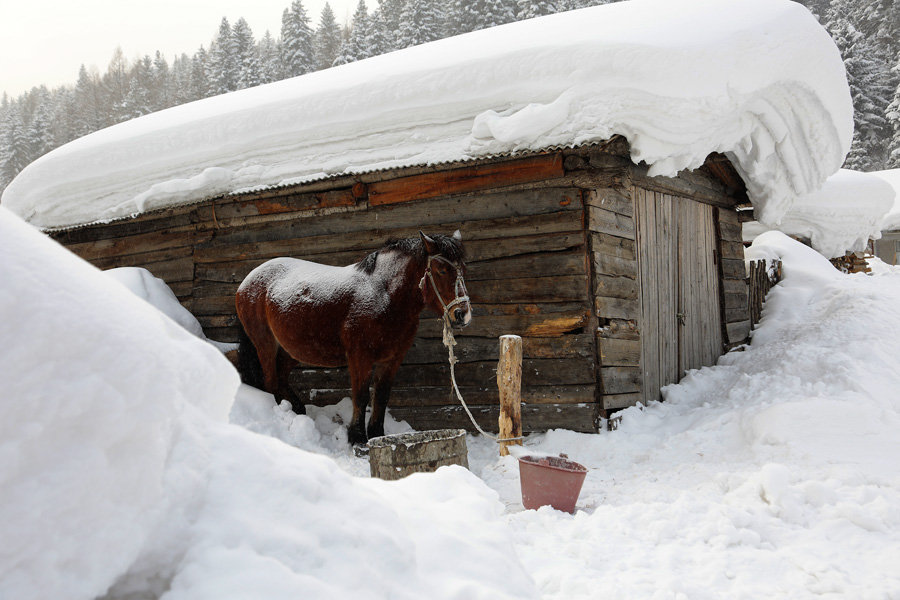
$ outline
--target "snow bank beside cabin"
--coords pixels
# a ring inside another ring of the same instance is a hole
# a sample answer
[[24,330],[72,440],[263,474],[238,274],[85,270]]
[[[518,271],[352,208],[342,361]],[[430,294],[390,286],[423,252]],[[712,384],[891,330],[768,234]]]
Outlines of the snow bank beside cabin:
[[236,372],[219,352],[0,206],[0,340],[0,540],[0,598],[23,600],[111,598],[216,599],[453,598],[497,599],[536,598],[533,583],[510,550],[511,543],[499,517],[504,509],[496,494],[463,468],[447,468],[432,476],[393,483],[353,479],[328,458],[305,452],[225,422],[239,385]]
[[103,273],[119,282],[140,298],[151,304],[190,333],[197,337],[210,343],[223,352],[238,348],[236,344],[219,342],[207,338],[197,318],[181,304],[171,288],[161,279],[156,277],[147,269],[140,267],[119,267],[106,270]]
[[[858,251],[866,250],[869,239],[879,239],[889,211],[895,202],[895,188],[877,174],[842,169],[827,180],[821,189],[796,198],[775,229],[784,233],[809,240],[811,246],[827,258],[843,256],[847,250]],[[744,223],[744,240],[751,241],[769,228],[757,222]]]
[[648,162],[652,175],[674,175],[681,169],[699,167],[713,150],[727,154],[744,178],[761,221],[776,225],[795,198],[817,189],[843,163],[852,135],[852,107],[841,58],[831,38],[804,7],[786,0],[631,0],[506,25],[420,46],[280,82],[191,103],[108,128],[54,150],[25,169],[7,188],[2,203],[37,226],[51,228],[119,218],[157,208],[199,201],[225,193],[411,165],[421,165],[598,142],[620,133],[629,139],[634,160]]

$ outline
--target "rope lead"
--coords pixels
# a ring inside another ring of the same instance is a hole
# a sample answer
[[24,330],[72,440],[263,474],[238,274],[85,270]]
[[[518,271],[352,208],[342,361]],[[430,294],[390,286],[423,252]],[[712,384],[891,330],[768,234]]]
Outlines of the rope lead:
[[470,410],[459,391],[455,376],[455,365],[458,361],[455,355],[454,347],[457,343],[454,337],[447,312],[445,311],[442,318],[443,326],[443,344],[448,348],[450,369],[452,386],[459,401],[465,410],[471,422],[478,432],[498,443],[523,440],[524,436],[508,438],[500,438],[483,430],[478,424],[474,418]]

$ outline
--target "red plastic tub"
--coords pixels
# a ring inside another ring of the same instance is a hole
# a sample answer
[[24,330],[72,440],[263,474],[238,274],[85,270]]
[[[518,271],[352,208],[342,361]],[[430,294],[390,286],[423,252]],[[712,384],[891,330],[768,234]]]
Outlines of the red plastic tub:
[[524,456],[518,458],[523,506],[527,509],[536,509],[542,506],[549,505],[558,510],[573,513],[588,469],[580,464],[563,457],[544,457]]

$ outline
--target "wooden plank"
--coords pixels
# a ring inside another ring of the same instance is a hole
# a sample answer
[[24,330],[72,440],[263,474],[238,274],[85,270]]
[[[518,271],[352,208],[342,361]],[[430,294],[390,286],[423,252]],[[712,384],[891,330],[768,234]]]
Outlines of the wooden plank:
[[638,299],[627,299],[603,297],[595,297],[596,316],[602,319],[617,319],[636,320],[640,319],[641,304]]
[[595,294],[599,297],[611,298],[634,299],[638,299],[638,285],[634,278],[615,276],[595,275]]
[[611,211],[593,206],[589,206],[588,211],[588,223],[590,231],[607,234],[618,237],[635,240],[635,228],[633,218]]
[[594,268],[596,275],[618,276],[627,277],[633,280],[637,280],[638,274],[637,261],[633,259],[622,258],[599,253],[595,251],[593,253]]
[[[496,315],[489,318],[479,318],[477,312],[471,323],[463,331],[463,335],[477,337],[488,337],[495,338],[505,334],[513,334],[525,337],[554,337],[582,330],[587,323],[589,318],[588,309],[576,309],[555,313],[549,313],[530,315],[517,314],[513,315]],[[436,319],[423,319],[420,323],[418,335],[422,337],[440,337],[442,329],[440,322]]]
[[743,261],[744,259],[744,247],[742,242],[732,242],[723,240],[720,245],[722,258],[727,259],[735,259]]
[[[586,433],[596,432],[596,424],[598,407],[596,403],[548,405],[523,404],[522,409],[523,433],[542,432],[556,428],[563,428]],[[416,429],[464,428],[471,432],[475,431],[461,406],[444,406],[431,409],[424,409],[420,407],[399,407],[388,410],[393,418],[406,421]],[[476,420],[485,431],[496,432],[499,413],[499,406],[481,407],[470,407]]]
[[603,396],[627,393],[640,392],[642,388],[642,373],[640,367],[629,367],[600,367],[600,373]]
[[641,348],[640,340],[634,340],[610,338],[598,338],[598,347],[601,366],[640,366]]
[[721,260],[723,277],[727,279],[742,279],[746,277],[746,271],[745,264],[743,259],[728,259],[724,258]]
[[[594,357],[593,336],[588,333],[551,337],[522,337],[524,358],[590,358]],[[456,339],[455,355],[460,362],[487,361],[496,361],[499,357],[497,340],[493,338],[485,338],[460,335]],[[440,339],[417,337],[404,359],[404,364],[418,364],[442,362],[447,360],[447,350]]]
[[487,261],[467,262],[466,282],[470,282],[486,280],[501,280],[533,277],[537,275],[548,276],[560,276],[583,275],[585,270],[584,253],[578,250],[565,252],[545,252],[507,257],[503,257]]
[[[564,174],[562,153],[554,153],[499,163],[460,168],[398,178],[386,181],[373,183],[368,186],[368,196],[370,205],[377,206],[472,192],[528,182],[562,177]],[[573,196],[569,201],[578,200]]]
[[751,326],[750,320],[742,321],[741,322],[727,323],[726,328],[727,328],[728,340],[729,344],[744,343],[749,337]]
[[[580,195],[580,190],[569,188],[546,188],[447,198],[436,198],[427,202],[405,202],[352,213],[352,219],[345,213],[319,215],[314,218],[296,218],[218,229],[212,245],[216,246],[319,237],[321,242],[331,241],[333,249],[346,250],[348,234],[361,233],[371,239],[366,248],[379,247],[388,236],[396,235],[397,230],[405,230],[414,235],[420,230],[432,232],[439,228],[449,233],[468,222],[524,216],[530,216],[561,212],[573,212],[580,216],[583,210],[580,202],[572,202],[571,197]],[[463,226],[463,235],[466,240],[466,232]]]
[[634,213],[633,203],[631,197],[621,188],[602,188],[593,190],[586,195],[586,200],[589,205],[631,217]]
[[[534,405],[547,404],[551,405],[595,403],[597,387],[593,384],[581,385],[526,386],[522,391],[523,402]],[[424,407],[459,406],[458,400],[449,384],[442,386],[417,386],[413,387],[397,386],[392,388],[389,406],[394,407]],[[346,385],[340,388],[321,388],[307,389],[302,374],[292,378],[294,386],[305,401],[309,401],[311,395],[313,405],[322,406],[332,404],[350,396],[349,375]],[[469,406],[491,406],[500,403],[497,387],[471,386],[460,386],[460,391]]]
[[163,280],[170,285],[176,282],[188,282],[193,281],[193,262],[190,256],[165,261],[150,263],[146,263],[141,266],[147,269],[155,276]]
[[146,264],[164,262],[176,259],[192,256],[192,249],[189,245],[180,247],[170,248],[157,251],[144,252],[133,254],[114,255],[95,258],[88,260],[94,265],[103,270],[117,267],[142,266]]
[[355,187],[316,192],[275,196],[271,194],[257,195],[246,199],[242,197],[215,201],[197,206],[198,217],[204,222],[217,222],[222,226],[228,226],[231,220],[238,218],[310,211],[318,209],[355,206],[358,200],[365,198],[365,185],[359,184]]
[[636,260],[635,245],[635,240],[596,232],[591,232],[591,250],[596,253],[628,260]]
[[173,232],[165,230],[143,234],[136,234],[130,237],[105,239],[89,242],[73,244],[67,247],[74,253],[87,260],[117,255],[123,255],[157,251],[167,249],[187,247],[208,240],[210,236],[206,234],[199,234],[193,231],[185,231]]
[[616,410],[634,406],[642,402],[642,393],[629,393],[625,394],[605,395],[601,396],[601,403],[604,410]]
[[468,292],[473,302],[478,303],[513,303],[562,302],[582,300],[587,301],[587,277],[584,273],[577,275],[572,275],[495,280],[472,281],[467,283]]
[[[435,229],[449,233],[458,227],[462,229],[468,260],[473,261],[535,252],[559,250],[580,246],[583,242],[581,211],[562,211],[552,213],[491,219],[460,221],[436,225]],[[198,264],[226,260],[270,259],[279,256],[294,256],[316,261],[324,261],[323,255],[356,252],[356,257],[348,259],[344,264],[355,262],[370,252],[382,246],[388,238],[403,238],[416,236],[421,227],[414,225],[402,227],[370,229],[345,233],[339,236],[323,235],[265,240],[254,240],[242,243],[227,243],[221,238],[214,243],[197,249],[196,258]],[[502,244],[497,236],[502,233]]]

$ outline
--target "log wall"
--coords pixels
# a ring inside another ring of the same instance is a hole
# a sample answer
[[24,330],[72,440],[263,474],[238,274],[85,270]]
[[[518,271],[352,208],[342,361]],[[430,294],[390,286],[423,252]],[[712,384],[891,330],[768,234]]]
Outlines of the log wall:
[[[165,210],[114,223],[56,232],[51,235],[100,268],[141,265],[168,283],[184,305],[196,315],[210,339],[236,341],[234,293],[245,275],[257,265],[276,256],[293,256],[327,264],[346,265],[357,261],[392,237],[411,237],[422,231],[448,234],[459,227],[468,256],[467,286],[475,308],[472,324],[457,336],[457,381],[482,428],[497,431],[496,365],[500,335],[513,334],[523,337],[523,429],[527,432],[559,427],[583,431],[595,431],[598,417],[641,400],[641,347],[639,285],[633,193],[637,187],[694,197],[714,207],[725,347],[742,342],[749,330],[740,231],[733,200],[704,173],[673,179],[650,178],[630,161],[620,139],[618,146],[575,150],[482,164],[405,169],[214,199],[202,204]],[[446,352],[437,315],[425,313],[416,339],[396,379],[390,407],[392,414],[419,429],[468,426],[467,416],[451,395]],[[312,404],[329,404],[349,395],[349,379],[344,369],[298,368],[292,376],[303,397]]]

